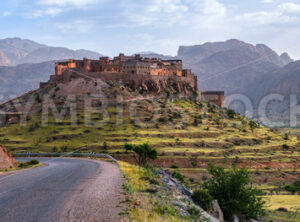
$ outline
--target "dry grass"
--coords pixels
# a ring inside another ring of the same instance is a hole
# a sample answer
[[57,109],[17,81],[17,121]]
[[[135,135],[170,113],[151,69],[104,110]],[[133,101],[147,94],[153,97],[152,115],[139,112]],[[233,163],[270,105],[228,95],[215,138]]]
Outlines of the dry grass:
[[276,210],[279,208],[283,207],[289,210],[290,211],[300,210],[300,195],[271,195],[273,196],[268,196],[264,197],[265,202],[266,200],[266,205],[267,209],[272,210]]

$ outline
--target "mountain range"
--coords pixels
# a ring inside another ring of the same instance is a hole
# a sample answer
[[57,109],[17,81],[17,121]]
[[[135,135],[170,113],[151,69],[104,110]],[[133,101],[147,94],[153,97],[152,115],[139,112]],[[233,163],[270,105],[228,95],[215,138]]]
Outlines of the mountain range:
[[17,38],[8,38],[0,40],[0,66],[13,66],[26,63],[39,63],[56,60],[67,59],[72,58],[77,59],[81,59],[85,57],[96,59],[102,56],[102,55],[96,52],[80,49],[82,50],[72,50],[67,48],[61,47],[51,47],[46,45],[40,44],[30,40]]

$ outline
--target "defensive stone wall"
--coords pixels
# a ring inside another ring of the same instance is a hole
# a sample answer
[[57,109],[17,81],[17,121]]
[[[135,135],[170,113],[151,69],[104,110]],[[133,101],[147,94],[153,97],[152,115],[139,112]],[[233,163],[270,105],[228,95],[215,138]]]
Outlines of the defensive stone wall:
[[224,91],[200,91],[201,99],[205,100],[211,103],[212,104],[216,105],[223,108],[224,106],[225,108],[225,95]]

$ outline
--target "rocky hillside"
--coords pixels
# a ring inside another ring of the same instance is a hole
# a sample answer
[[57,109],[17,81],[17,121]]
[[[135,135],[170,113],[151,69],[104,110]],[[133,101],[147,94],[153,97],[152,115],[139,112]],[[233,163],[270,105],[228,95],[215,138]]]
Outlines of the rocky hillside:
[[[32,114],[41,112],[44,100],[53,100],[59,107],[60,110],[70,95],[75,96],[78,110],[82,110],[84,105],[84,100],[88,97],[93,98],[92,94],[98,98],[105,98],[105,101],[116,102],[117,97],[121,95],[124,100],[134,100],[140,97],[151,97],[159,95],[165,97],[172,95],[183,95],[191,99],[196,93],[191,85],[185,82],[175,80],[171,78],[166,79],[146,78],[134,78],[130,79],[126,77],[124,80],[119,79],[113,80],[109,75],[102,78],[94,78],[75,73],[72,73],[68,76],[66,75],[62,78],[55,80],[51,80],[44,86],[8,102],[0,104],[0,110],[7,112],[15,112],[26,111],[27,107],[25,105],[32,100],[34,104],[33,104],[30,111],[32,116]],[[16,108],[16,103],[20,106],[17,110]]]
[[16,160],[15,160],[8,154],[4,148],[0,146],[0,170],[6,169],[13,168],[17,166],[17,164]]
[[0,40],[0,65],[5,66],[12,66],[25,63],[39,63],[49,61],[67,59],[71,58],[78,59],[82,59],[82,57],[95,58],[100,58],[101,54],[94,52],[86,50],[71,50],[66,48],[60,47],[51,47],[46,45],[40,44],[30,40],[17,38],[8,38]]

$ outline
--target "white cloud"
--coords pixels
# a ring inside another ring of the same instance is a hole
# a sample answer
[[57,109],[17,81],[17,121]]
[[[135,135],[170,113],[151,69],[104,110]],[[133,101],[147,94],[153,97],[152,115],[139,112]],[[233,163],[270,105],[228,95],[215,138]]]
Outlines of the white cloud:
[[273,0],[262,0],[263,3],[273,3],[275,1]]
[[87,20],[76,20],[74,21],[67,21],[63,23],[57,23],[55,24],[57,28],[61,30],[62,32],[66,33],[70,32],[81,33],[86,33],[91,30],[94,26],[95,25],[93,21]]
[[125,22],[123,26],[131,27],[152,26],[158,26],[187,25],[190,27],[197,25],[202,24],[206,21],[212,25],[213,21],[220,20],[220,17],[225,17],[227,10],[225,6],[217,0],[203,0],[199,1],[189,0],[147,0],[142,3],[138,2],[133,2],[129,0],[124,0],[122,3],[123,15],[127,21]]
[[212,16],[210,15],[219,16],[225,16],[227,10],[225,6],[221,3],[216,0],[205,0],[204,5],[203,11],[204,15],[207,15]]
[[39,0],[38,3],[42,5],[56,5],[60,6],[69,5],[79,6],[83,6],[96,3],[100,1],[98,0]]
[[292,17],[284,14],[278,11],[271,12],[263,11],[258,11],[260,12],[248,13],[243,14],[245,15],[240,16],[236,16],[236,20],[239,22],[247,22],[245,23],[251,24],[255,26],[260,25],[265,25],[277,23],[282,24],[287,23],[294,22],[298,20],[297,17]]
[[1,14],[5,17],[12,15],[12,13],[8,11],[4,12]]
[[42,16],[55,16],[63,12],[64,12],[64,10],[59,8],[49,8],[47,9],[34,11],[30,13],[25,14],[24,17],[27,18],[38,18]]
[[278,6],[278,10],[286,13],[300,13],[300,5],[293,3],[286,3],[282,4]]
[[236,20],[239,21],[245,22],[253,26],[261,25],[280,24],[284,24],[298,22],[300,19],[300,5],[293,3],[284,3],[279,5],[272,11],[260,11],[248,13],[238,16],[235,17]]

